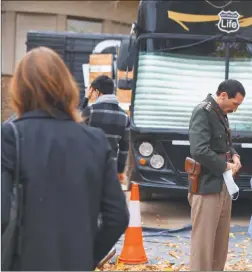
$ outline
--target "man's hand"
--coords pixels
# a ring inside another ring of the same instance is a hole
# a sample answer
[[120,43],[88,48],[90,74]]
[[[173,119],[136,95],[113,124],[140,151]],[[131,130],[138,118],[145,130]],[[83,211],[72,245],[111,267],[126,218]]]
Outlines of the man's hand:
[[240,161],[240,157],[236,155],[233,155],[232,159],[234,164],[235,164],[236,170],[236,172],[238,172],[242,166]]
[[94,88],[93,88],[90,86],[89,86],[85,94],[85,96],[89,101],[90,99],[91,98],[94,91],[95,91]]
[[236,168],[237,170],[237,168],[235,164],[233,163],[227,163],[227,166],[226,171],[231,170],[232,170],[233,177],[237,172]]
[[125,178],[125,174],[123,173],[118,173],[118,179],[121,185],[122,183],[123,185]]

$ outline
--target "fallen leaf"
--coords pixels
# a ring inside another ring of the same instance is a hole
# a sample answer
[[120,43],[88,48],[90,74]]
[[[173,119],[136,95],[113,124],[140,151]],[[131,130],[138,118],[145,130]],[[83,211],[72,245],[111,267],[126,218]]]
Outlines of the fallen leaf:
[[170,251],[168,254],[173,257],[177,259],[179,259],[180,258],[175,251]]
[[180,245],[176,244],[170,242],[164,245],[174,248],[178,248],[179,246]]
[[235,237],[234,233],[229,233],[229,237],[231,238],[235,238]]

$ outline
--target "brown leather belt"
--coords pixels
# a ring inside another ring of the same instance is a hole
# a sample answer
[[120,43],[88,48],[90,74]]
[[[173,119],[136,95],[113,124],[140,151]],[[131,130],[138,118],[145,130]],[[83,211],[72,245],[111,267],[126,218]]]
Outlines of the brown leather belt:
[[223,158],[225,158],[225,159],[227,162],[232,160],[231,152],[226,152],[228,153],[218,154],[218,155]]

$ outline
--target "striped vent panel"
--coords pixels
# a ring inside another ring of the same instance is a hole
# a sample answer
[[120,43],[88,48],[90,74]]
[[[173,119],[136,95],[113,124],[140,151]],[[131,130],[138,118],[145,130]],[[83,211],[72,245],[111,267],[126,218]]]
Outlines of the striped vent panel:
[[[193,108],[203,100],[208,93],[215,93],[218,86],[225,76],[225,60],[221,59],[201,57],[193,58],[190,56],[173,55],[165,53],[160,54],[154,53],[142,53],[139,55],[138,72],[134,105],[134,122],[137,127],[176,129],[188,129],[191,115]],[[252,131],[252,59],[244,60],[231,62],[230,67],[230,78],[238,79],[243,83],[247,93],[245,101],[239,108],[237,112],[231,115],[230,120],[230,124],[233,129]]]

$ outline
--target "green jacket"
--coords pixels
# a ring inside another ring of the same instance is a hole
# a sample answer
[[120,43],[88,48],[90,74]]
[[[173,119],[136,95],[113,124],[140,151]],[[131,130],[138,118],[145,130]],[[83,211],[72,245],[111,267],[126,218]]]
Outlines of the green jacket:
[[[237,154],[233,147],[229,147],[227,133],[226,135],[225,127],[219,119],[217,114],[213,109],[213,107],[217,108],[223,116],[224,118],[226,117],[210,93],[203,102],[195,107],[192,114],[189,126],[189,131],[190,151],[192,158],[201,164],[201,169],[199,190],[199,194],[217,193],[222,191],[223,184],[224,180],[222,175],[226,168],[227,164],[224,158],[221,157],[217,154],[223,154],[229,151],[233,154]],[[189,191],[191,190],[190,181],[189,183]]]

